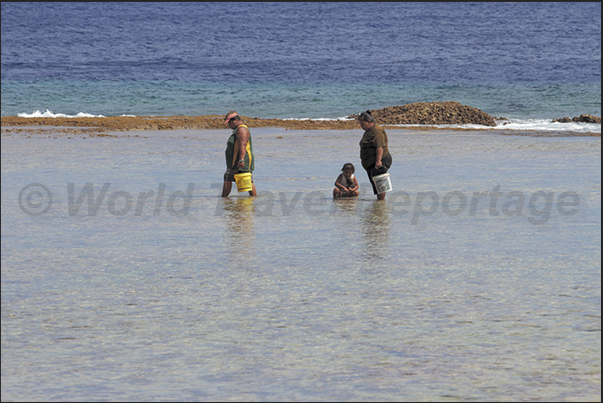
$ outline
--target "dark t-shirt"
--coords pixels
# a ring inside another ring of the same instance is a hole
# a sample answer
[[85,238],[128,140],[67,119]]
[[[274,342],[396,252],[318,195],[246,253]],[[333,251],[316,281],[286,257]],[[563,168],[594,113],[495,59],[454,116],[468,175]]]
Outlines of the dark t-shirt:
[[389,155],[387,134],[381,126],[375,124],[371,129],[366,130],[359,144],[360,146],[360,157],[364,168],[367,169],[376,163],[376,149],[380,147],[383,148],[383,157]]

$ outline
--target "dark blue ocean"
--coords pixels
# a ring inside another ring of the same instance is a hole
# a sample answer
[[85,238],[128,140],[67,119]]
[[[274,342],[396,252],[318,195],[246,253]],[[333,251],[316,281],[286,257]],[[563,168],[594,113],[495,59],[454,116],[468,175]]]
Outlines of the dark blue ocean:
[[1,59],[2,115],[49,116],[87,114],[108,116],[131,115],[221,115],[234,108],[246,116],[266,118],[340,118],[362,110],[419,102],[457,101],[512,120],[514,124],[538,127],[556,118],[587,113],[601,117],[601,3],[273,3],[1,3]]

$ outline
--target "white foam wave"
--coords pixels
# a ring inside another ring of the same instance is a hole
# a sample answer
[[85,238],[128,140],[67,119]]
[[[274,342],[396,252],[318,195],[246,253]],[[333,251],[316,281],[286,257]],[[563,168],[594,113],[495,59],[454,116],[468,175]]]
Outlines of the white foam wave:
[[308,120],[317,121],[348,121],[355,120],[355,119],[347,117],[342,117],[338,118],[284,118],[281,120],[285,120],[306,121],[310,121]]
[[[507,121],[498,122],[496,127],[470,124],[460,125],[428,125],[433,127],[444,128],[483,129],[502,130],[539,131],[589,133],[601,133],[601,124],[585,123],[577,122],[565,123],[553,122],[552,120],[540,119],[510,119]],[[320,121],[348,121],[353,119],[346,117],[332,119],[330,118],[288,118],[283,120],[290,120],[305,121],[309,120]],[[393,126],[408,127],[425,127],[425,125],[414,125],[402,124]]]
[[47,109],[44,113],[37,110],[30,114],[26,113],[18,113],[17,116],[27,118],[56,118],[60,117],[65,118],[71,118],[92,117],[106,117],[102,115],[94,115],[82,112],[81,112],[76,115],[70,115],[58,113],[56,114]]
[[[601,133],[601,124],[585,123],[576,122],[566,123],[553,122],[552,120],[536,119],[518,120],[520,119],[511,119],[507,121],[500,122],[494,127],[470,124],[462,125],[429,125],[431,126],[441,128],[485,129],[496,130],[538,131],[551,132],[564,132],[587,133]],[[423,127],[426,125],[395,125],[403,127]]]
[[581,133],[601,133],[601,124],[586,123],[578,122],[564,123],[554,122],[551,120],[536,119],[526,120],[513,119],[506,122],[499,123],[496,127],[496,129],[509,130],[520,130],[543,131],[554,131],[558,132],[565,131]]

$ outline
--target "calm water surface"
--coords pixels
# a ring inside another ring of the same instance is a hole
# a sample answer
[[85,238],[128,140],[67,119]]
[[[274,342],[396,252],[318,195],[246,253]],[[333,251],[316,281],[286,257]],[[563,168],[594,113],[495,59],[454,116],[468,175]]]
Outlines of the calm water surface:
[[[496,135],[477,132],[432,132],[388,131],[394,163],[390,171],[394,190],[383,204],[367,193],[355,200],[331,200],[332,185],[344,162],[354,162],[363,191],[369,186],[357,156],[361,131],[289,131],[257,128],[253,133],[257,159],[255,179],[260,194],[255,200],[235,193],[225,200],[219,197],[227,130],[138,132],[139,137],[99,138],[26,138],[2,135],[2,400],[124,401],[199,400],[509,401],[513,400],[600,401],[600,309],[601,138],[552,138]],[[45,194],[41,186],[27,199],[26,185],[37,183],[51,191],[52,205],[43,215],[29,215],[42,210]],[[90,213],[86,197],[76,204],[87,183],[92,183],[99,210]],[[578,196],[579,203],[570,205],[558,205],[564,191]],[[502,194],[493,208],[491,195],[497,189]],[[105,198],[98,198],[104,183],[110,184]],[[138,209],[139,193],[150,195]],[[163,200],[157,205],[161,184],[165,184]],[[185,194],[190,183],[195,185],[190,197]],[[73,200],[69,199],[69,184],[73,184]]]

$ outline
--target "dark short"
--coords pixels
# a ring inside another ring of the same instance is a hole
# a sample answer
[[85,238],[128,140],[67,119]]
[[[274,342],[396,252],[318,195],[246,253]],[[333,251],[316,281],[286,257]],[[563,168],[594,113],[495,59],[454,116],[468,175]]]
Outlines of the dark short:
[[[369,178],[369,180],[372,186],[374,194],[376,195],[378,194],[377,189],[372,178],[373,176],[373,171],[375,167],[375,165],[373,164],[365,169]],[[393,161],[391,155],[392,154],[385,156],[384,156],[381,161],[383,166],[388,169],[391,167]]]
[[[233,168],[231,169],[227,169],[225,173],[224,174],[224,181],[227,182],[235,182],[235,180],[234,176],[239,172],[238,168]],[[252,178],[251,182],[253,183],[253,175]]]

